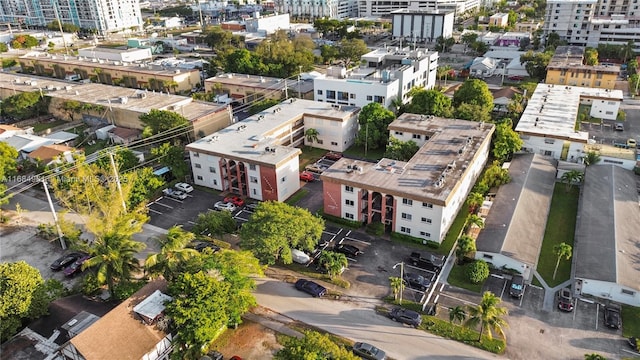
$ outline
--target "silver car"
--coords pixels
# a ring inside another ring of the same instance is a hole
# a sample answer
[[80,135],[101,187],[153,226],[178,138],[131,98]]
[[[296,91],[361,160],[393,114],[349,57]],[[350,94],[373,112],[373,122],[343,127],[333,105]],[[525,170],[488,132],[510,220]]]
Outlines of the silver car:
[[234,212],[237,210],[237,206],[230,202],[219,201],[214,204],[214,209],[220,211],[225,211]]

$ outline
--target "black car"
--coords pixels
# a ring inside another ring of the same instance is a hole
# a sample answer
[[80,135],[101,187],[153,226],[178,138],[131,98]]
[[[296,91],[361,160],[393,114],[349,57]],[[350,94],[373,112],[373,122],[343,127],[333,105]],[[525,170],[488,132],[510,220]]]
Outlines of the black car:
[[405,324],[417,327],[421,324],[422,320],[422,316],[418,312],[400,307],[397,307],[392,309],[389,313],[389,317],[395,321],[401,322]]
[[303,279],[299,279],[295,284],[296,289],[307,293],[315,297],[321,297],[325,295],[327,291],[325,287],[312,281]]
[[511,284],[509,291],[511,297],[517,298],[521,298],[523,296],[525,284],[524,283],[524,278],[520,275],[514,275],[512,279]]
[[204,241],[200,242],[198,242],[192,245],[192,248],[198,251],[198,252],[202,252],[206,249],[211,249],[211,253],[212,251],[214,253],[219,251],[220,247],[210,242]]
[[59,258],[50,265],[50,269],[54,271],[59,271],[65,268],[79,259],[85,256],[86,254],[87,253],[77,252],[73,252],[68,254],[67,254]]
[[347,244],[339,244],[334,247],[334,251],[345,254],[346,256],[354,258],[363,253],[360,249],[355,246]]
[[621,315],[621,309],[619,305],[614,304],[610,304],[605,307],[604,318],[606,326],[612,329],[618,329],[622,326]]
[[353,347],[353,353],[365,359],[372,360],[386,360],[386,354],[385,352],[370,344],[362,342],[356,342]]
[[431,280],[421,275],[414,273],[404,273],[403,277],[406,285],[410,288],[420,291],[425,291],[431,284]]
[[444,265],[446,258],[446,256],[429,253],[428,252],[422,253],[416,252],[412,252],[409,257],[408,262],[412,265],[426,270],[435,272],[439,273],[441,269]]

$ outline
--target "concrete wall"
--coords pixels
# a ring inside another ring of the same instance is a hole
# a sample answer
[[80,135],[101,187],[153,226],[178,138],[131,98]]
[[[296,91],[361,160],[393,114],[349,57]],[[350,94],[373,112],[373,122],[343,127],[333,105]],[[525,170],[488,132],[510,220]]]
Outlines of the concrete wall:
[[392,13],[392,34],[394,38],[403,37],[408,41],[414,40],[431,42],[441,36],[445,38],[451,37],[453,32],[453,22],[454,18],[453,13],[439,13],[404,12],[400,13]]
[[332,151],[342,152],[348,149],[354,143],[358,130],[357,113],[345,121],[340,121],[324,119],[314,116],[304,116],[304,132],[311,128],[318,130],[318,141],[314,141],[313,143],[309,143],[305,136],[304,143],[305,145]]
[[[624,287],[616,283],[590,279],[578,279],[576,286],[578,287],[581,294],[588,294],[597,297],[637,307],[640,306],[640,292],[633,289]],[[624,289],[628,293],[623,293]]]
[[538,136],[531,136],[533,135],[524,136],[520,135],[523,141],[523,151],[530,152],[552,157],[555,159],[560,159],[564,142],[564,140],[549,138]]
[[323,181],[323,203],[324,213],[330,215],[342,218],[343,217],[342,210],[342,189],[344,185],[338,183],[327,181]]
[[499,268],[505,267],[511,269],[517,270],[522,274],[525,279],[526,284],[532,282],[533,272],[529,270],[532,269],[527,265],[517,260],[499,253],[495,253],[478,251],[475,255],[475,259],[485,261],[492,264],[494,267]]
[[[220,157],[191,151],[190,154],[190,158],[192,166],[193,179],[195,184],[221,191],[224,189],[223,186],[224,184],[221,177],[222,171],[220,164]],[[196,167],[196,163],[200,165],[200,168]]]
[[[384,84],[374,80],[356,80],[329,78],[316,78],[314,81],[314,100],[319,101],[352,106],[363,107],[370,103],[375,102],[375,95],[384,99],[381,104],[386,108],[390,106],[392,101],[397,95],[400,88],[400,81],[396,79]],[[346,100],[338,100],[338,92],[347,92]],[[334,91],[336,95],[334,99],[327,98],[327,91]],[[318,94],[319,90],[323,94]]]
[[285,163],[277,167],[275,171],[277,182],[277,201],[284,201],[287,199],[300,189],[299,168],[299,157],[296,155]]

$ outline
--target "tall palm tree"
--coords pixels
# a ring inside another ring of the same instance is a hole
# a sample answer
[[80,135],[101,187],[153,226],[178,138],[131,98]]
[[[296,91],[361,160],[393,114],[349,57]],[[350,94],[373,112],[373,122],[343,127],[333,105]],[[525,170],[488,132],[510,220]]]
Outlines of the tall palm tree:
[[479,342],[482,338],[483,334],[487,329],[487,337],[491,340],[493,337],[493,332],[495,332],[506,341],[506,337],[504,333],[504,327],[509,326],[503,318],[508,312],[506,308],[502,307],[498,307],[501,301],[496,295],[487,290],[483,295],[481,302],[476,306],[468,306],[467,310],[468,316],[464,326],[475,328],[480,324],[480,332],[478,340]]
[[304,135],[306,139],[307,143],[312,144],[318,141],[318,138],[319,134],[318,130],[313,128],[310,128],[305,131]]
[[461,306],[455,306],[457,307],[450,308],[449,311],[449,319],[450,323],[461,323],[465,320],[467,315],[463,307]]
[[555,279],[559,265],[560,261],[563,259],[567,260],[571,258],[572,254],[572,246],[563,242],[554,246],[553,249],[554,254],[557,256],[557,262],[554,271],[553,275],[553,279]]
[[174,272],[178,264],[198,254],[196,250],[186,247],[195,237],[193,233],[185,231],[179,226],[174,226],[169,229],[166,239],[158,241],[162,244],[160,252],[148,256],[145,262],[145,268],[153,274],[162,273],[167,280],[173,279]]
[[398,295],[402,292],[404,287],[404,280],[398,277],[389,277],[390,285],[396,301],[398,300]]
[[394,97],[391,102],[391,106],[393,109],[395,115],[397,116],[403,113],[404,111],[404,103],[402,97]]
[[483,204],[484,200],[484,195],[481,193],[475,192],[471,192],[468,196],[466,202],[469,207],[469,212],[473,213]]
[[567,172],[566,172],[562,175],[561,180],[561,182],[565,183],[566,187],[565,189],[567,193],[568,192],[569,192],[574,183],[578,182],[578,183],[582,181],[585,174],[577,170],[572,170]]

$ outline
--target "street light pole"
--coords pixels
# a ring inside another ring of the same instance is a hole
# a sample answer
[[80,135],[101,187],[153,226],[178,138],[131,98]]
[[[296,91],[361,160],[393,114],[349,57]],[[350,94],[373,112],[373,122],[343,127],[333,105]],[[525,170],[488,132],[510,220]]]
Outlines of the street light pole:
[[400,277],[401,281],[400,292],[400,305],[402,305],[403,294],[404,282],[404,262],[401,262],[394,265],[393,268],[394,270],[399,264],[400,268]]
[[301,89],[301,77],[302,67],[303,66],[299,65],[298,83],[298,92],[299,98],[302,98]]

